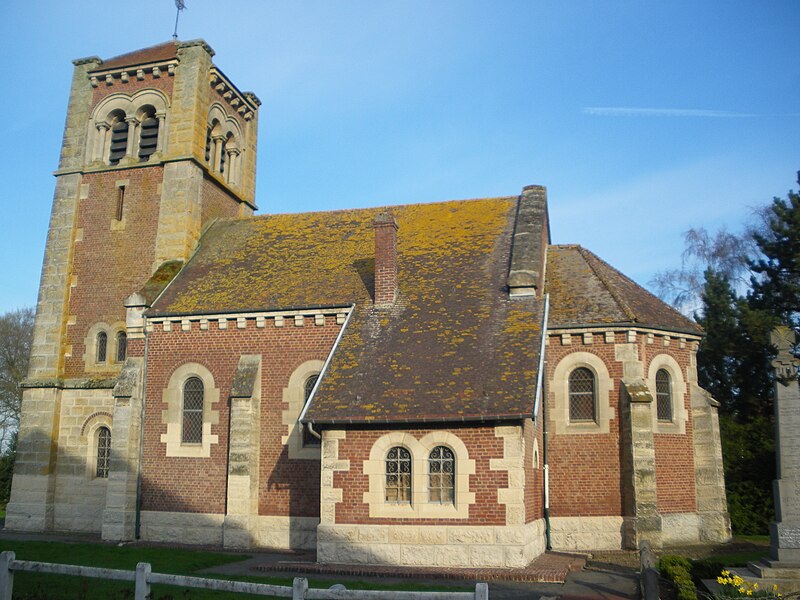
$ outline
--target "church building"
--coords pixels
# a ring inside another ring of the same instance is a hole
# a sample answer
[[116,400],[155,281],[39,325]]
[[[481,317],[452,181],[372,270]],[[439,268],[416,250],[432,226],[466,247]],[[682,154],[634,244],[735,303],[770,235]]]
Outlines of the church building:
[[657,547],[730,539],[716,403],[697,383],[696,356],[702,329],[580,245],[551,245],[545,187],[531,185],[512,196],[312,213],[254,215],[259,98],[238,88],[212,61],[214,52],[203,40],[165,43],[106,60],[76,59],[38,299],[32,356],[24,393],[16,466],[5,526],[11,530],[97,533],[105,539],[315,550],[318,562],[471,567],[523,567],[546,550],[635,549],[644,538]]

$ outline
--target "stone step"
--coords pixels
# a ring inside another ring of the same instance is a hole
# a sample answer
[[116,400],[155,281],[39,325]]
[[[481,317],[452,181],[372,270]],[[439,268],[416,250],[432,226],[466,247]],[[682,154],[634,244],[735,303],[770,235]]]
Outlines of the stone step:
[[765,579],[796,579],[800,580],[800,563],[797,564],[777,561],[768,558],[764,558],[757,562],[753,561],[748,563],[748,569],[758,577]]

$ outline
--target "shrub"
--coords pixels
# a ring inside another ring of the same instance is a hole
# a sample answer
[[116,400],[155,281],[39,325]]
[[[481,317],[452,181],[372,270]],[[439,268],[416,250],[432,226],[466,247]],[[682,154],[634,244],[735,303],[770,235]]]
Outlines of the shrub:
[[659,562],[659,567],[661,574],[671,581],[677,592],[677,596],[678,600],[697,600],[697,591],[692,579],[692,565],[690,561],[684,557],[673,555],[663,555]]

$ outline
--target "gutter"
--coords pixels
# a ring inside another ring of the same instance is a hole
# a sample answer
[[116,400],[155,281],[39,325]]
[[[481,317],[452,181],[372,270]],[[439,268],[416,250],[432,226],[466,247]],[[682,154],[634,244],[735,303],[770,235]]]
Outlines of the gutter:
[[307,425],[309,432],[316,438],[321,440],[321,435],[314,430],[312,424],[303,422],[307,412],[321,382],[328,369],[333,356],[340,343],[344,333],[347,328],[352,315],[355,310],[355,304],[351,304],[346,318],[339,332],[332,348],[324,363],[320,373],[298,419],[301,425]]

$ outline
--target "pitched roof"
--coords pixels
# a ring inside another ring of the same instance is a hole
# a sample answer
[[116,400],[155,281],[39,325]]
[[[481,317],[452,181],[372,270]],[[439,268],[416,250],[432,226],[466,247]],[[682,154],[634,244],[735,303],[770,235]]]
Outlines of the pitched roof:
[[177,44],[173,41],[169,41],[150,47],[141,49],[105,60],[101,64],[95,71],[112,69],[143,64],[165,61],[177,57]]
[[581,246],[575,245],[551,245],[547,252],[546,290],[550,295],[550,312],[548,324],[550,328],[602,325],[635,325],[701,336],[703,330],[695,323]]
[[[198,251],[150,310],[148,314],[186,314],[355,305],[354,312],[305,418],[316,423],[416,422],[518,418],[532,414],[543,303],[532,298],[508,299],[506,284],[517,197],[316,213],[268,216],[216,222],[203,236]],[[398,223],[398,301],[392,309],[375,309],[372,303],[374,271],[374,216],[388,210]]]

